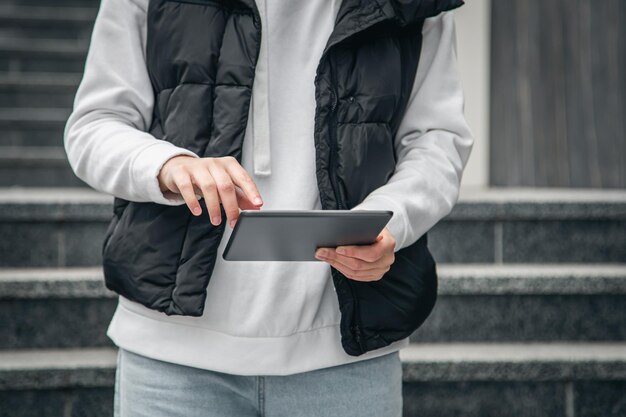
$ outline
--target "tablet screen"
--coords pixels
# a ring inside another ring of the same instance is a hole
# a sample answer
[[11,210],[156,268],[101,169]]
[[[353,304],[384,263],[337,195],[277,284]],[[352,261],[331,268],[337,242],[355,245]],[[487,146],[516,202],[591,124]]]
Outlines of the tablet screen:
[[370,244],[375,242],[377,236],[392,217],[393,212],[385,210],[242,210],[222,256],[227,261],[320,261],[314,257],[317,247],[333,247],[344,245]]

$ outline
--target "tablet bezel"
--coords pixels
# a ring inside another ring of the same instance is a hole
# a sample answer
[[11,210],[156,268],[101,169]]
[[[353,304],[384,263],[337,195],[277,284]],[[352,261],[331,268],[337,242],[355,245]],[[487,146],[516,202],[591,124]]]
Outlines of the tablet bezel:
[[[271,262],[274,260],[261,261],[263,260],[255,260],[249,261],[237,259],[229,259],[227,256],[229,255],[240,228],[240,225],[244,223],[246,218],[273,218],[277,217],[322,218],[341,218],[342,216],[351,217],[367,216],[368,217],[382,217],[387,219],[382,228],[386,226],[393,215],[393,211],[389,210],[366,210],[356,209],[354,210],[242,210],[222,254],[222,259],[231,262]],[[314,261],[317,259],[312,259],[309,261]],[[278,261],[282,263],[287,261]],[[298,263],[303,261],[294,261]]]

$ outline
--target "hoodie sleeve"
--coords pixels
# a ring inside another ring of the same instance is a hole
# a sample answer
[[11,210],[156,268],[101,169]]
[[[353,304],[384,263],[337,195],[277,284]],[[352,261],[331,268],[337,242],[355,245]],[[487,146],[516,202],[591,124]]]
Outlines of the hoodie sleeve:
[[145,60],[147,0],[103,0],[95,20],[83,75],[74,99],[73,108],[64,128],[64,145],[70,165],[77,176],[96,190],[132,201],[143,202],[154,202],[167,205],[179,205],[185,202],[179,194],[160,191],[157,176],[163,164],[173,156],[182,155],[198,157],[195,153],[154,137],[147,132],[152,121],[154,94],[148,74]]
[[395,252],[413,243],[450,212],[458,200],[461,178],[473,145],[473,138],[464,116],[464,97],[458,72],[456,56],[456,36],[453,12],[446,12],[428,19],[424,23],[422,52],[410,98],[394,142],[398,158],[395,171],[386,184],[373,191],[359,204],[351,209],[377,209],[390,210],[394,213],[387,227],[396,241]]

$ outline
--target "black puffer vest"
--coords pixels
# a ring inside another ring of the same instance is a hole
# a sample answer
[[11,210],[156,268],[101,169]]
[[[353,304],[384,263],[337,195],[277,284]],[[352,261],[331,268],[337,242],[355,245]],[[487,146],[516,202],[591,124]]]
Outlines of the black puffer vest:
[[[314,132],[317,181],[322,209],[350,209],[362,201],[369,193],[386,183],[394,171],[396,160],[393,140],[404,113],[420,56],[424,19],[461,5],[462,0],[344,0],[318,67],[315,80],[316,106]],[[155,95],[154,117],[149,132],[156,137],[193,151],[203,157],[232,156],[240,160],[261,36],[261,22],[254,0],[151,0],[148,11],[146,60]],[[186,205],[172,206],[115,199],[113,215],[103,242],[103,268],[107,287],[129,299],[170,315],[200,316],[203,312],[207,289],[226,222],[214,227],[206,215],[192,216]],[[346,353],[357,356],[408,336],[422,324],[433,308],[437,293],[436,269],[425,236],[395,253],[395,262],[381,280],[370,282],[353,281],[330,266],[341,314],[341,341]],[[206,214],[206,206],[201,198],[201,206]]]

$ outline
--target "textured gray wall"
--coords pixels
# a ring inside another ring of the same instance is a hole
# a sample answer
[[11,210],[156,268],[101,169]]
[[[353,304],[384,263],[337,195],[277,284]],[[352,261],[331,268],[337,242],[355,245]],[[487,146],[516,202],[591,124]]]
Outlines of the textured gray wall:
[[501,0],[492,2],[492,47],[490,181],[492,185],[553,186],[608,188],[626,188],[626,18],[626,0]]

